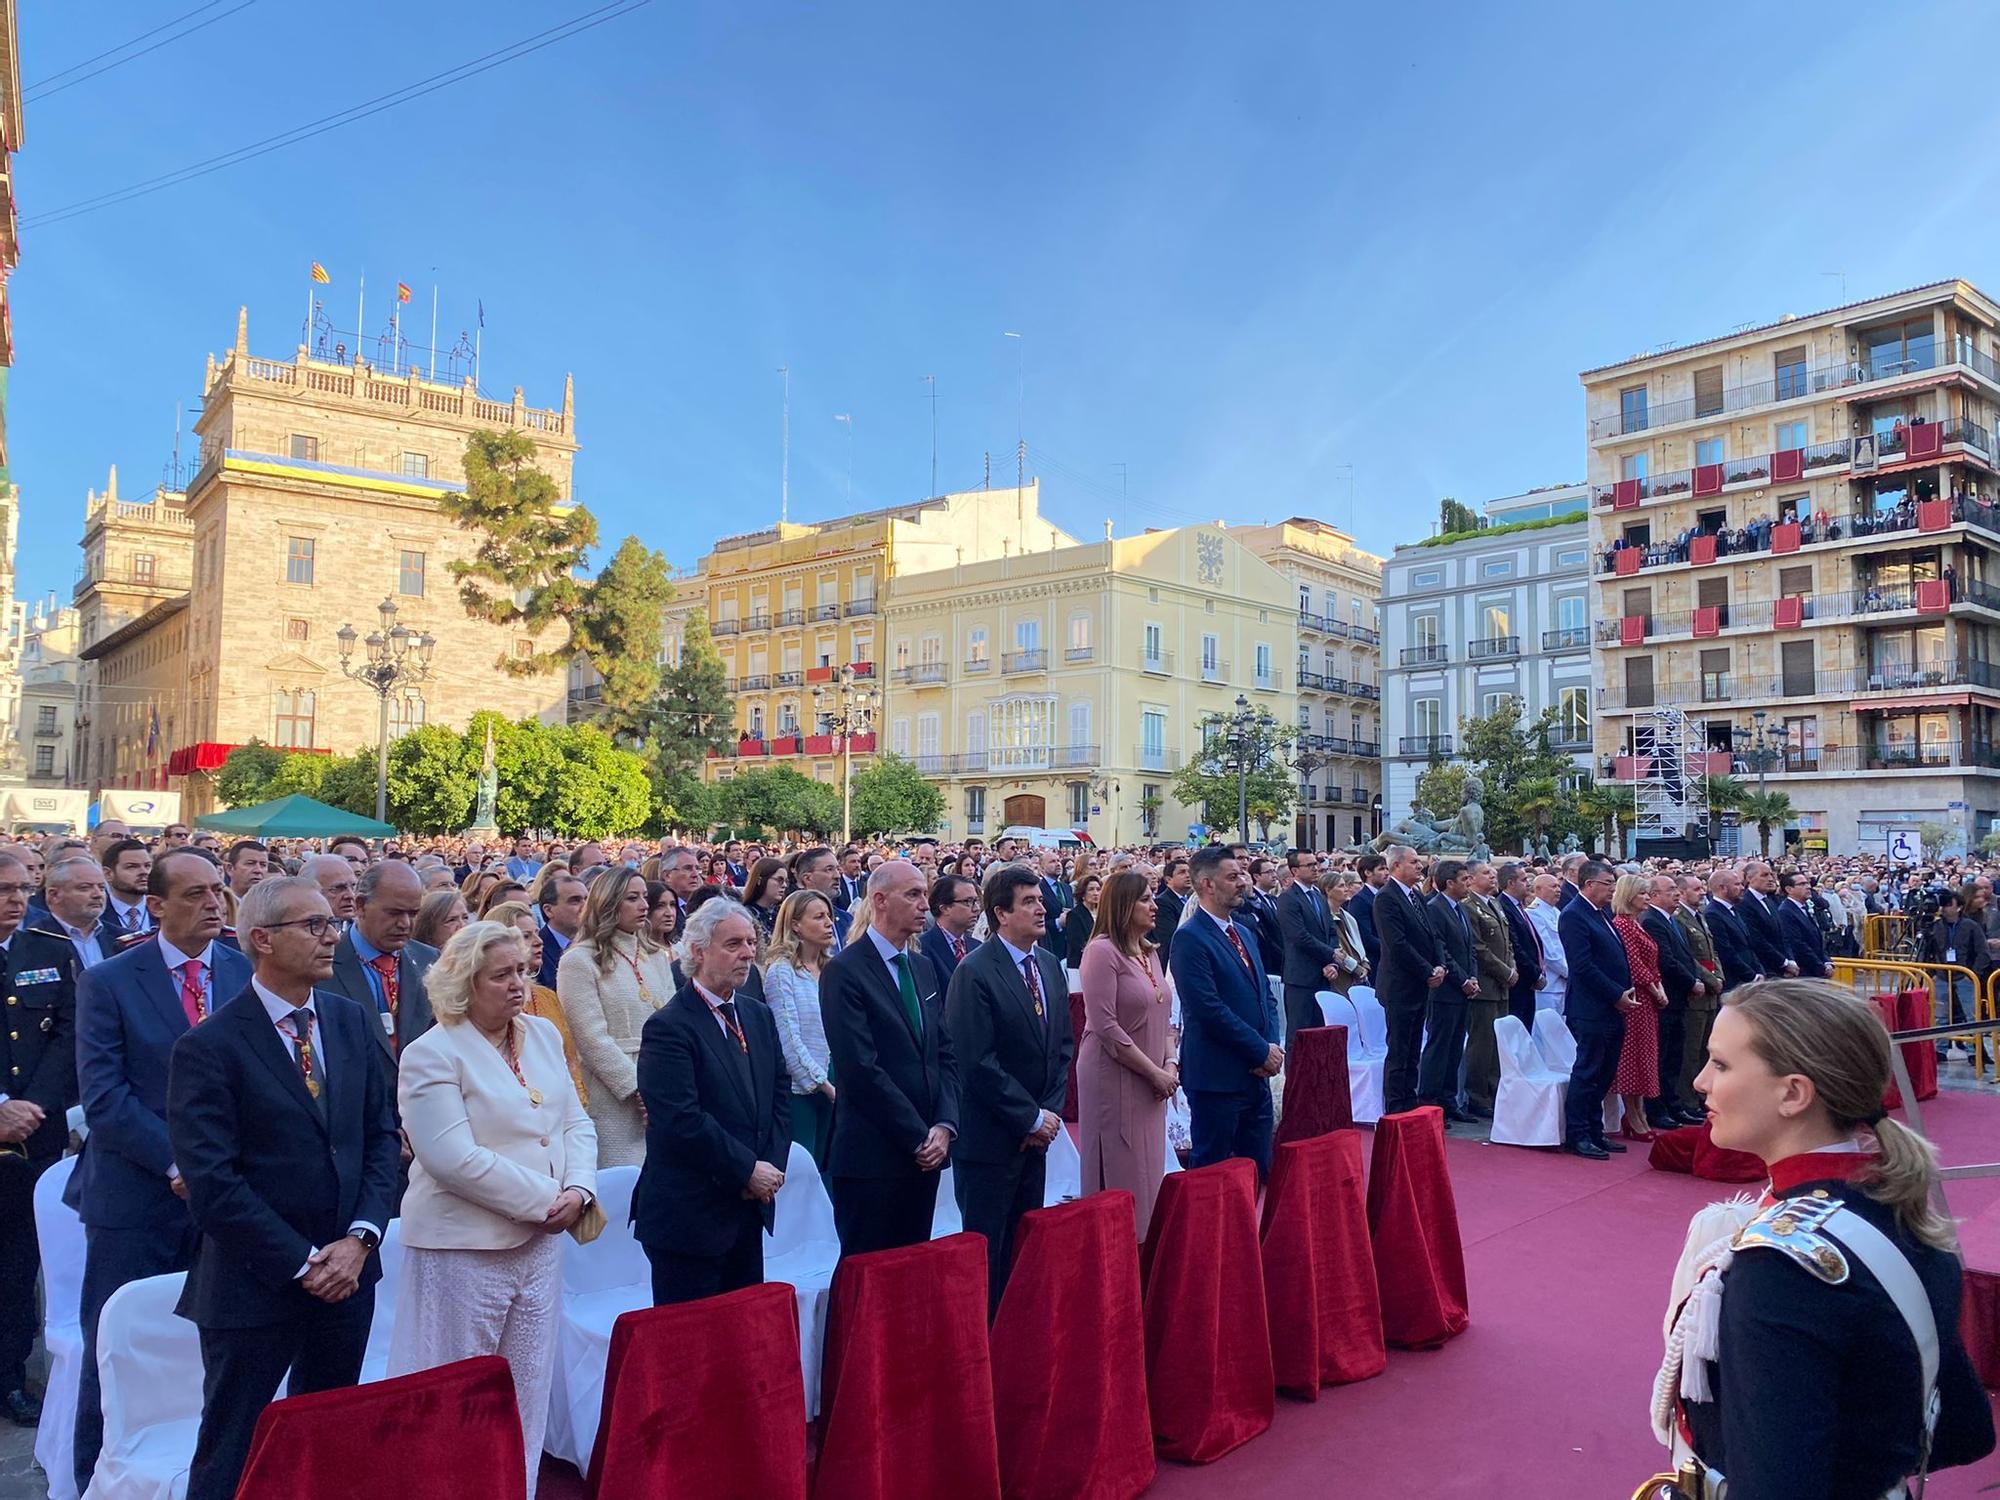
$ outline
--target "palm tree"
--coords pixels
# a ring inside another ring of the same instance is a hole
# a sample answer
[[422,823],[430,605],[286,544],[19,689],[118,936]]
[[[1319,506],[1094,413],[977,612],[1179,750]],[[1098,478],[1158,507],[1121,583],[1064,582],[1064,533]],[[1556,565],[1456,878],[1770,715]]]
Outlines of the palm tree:
[[1636,822],[1637,812],[1635,791],[1617,783],[1592,782],[1581,787],[1577,795],[1578,810],[1585,816],[1597,822],[1603,835],[1602,849],[1607,852],[1622,851],[1621,827],[1629,826]]
[[1772,829],[1785,826],[1795,814],[1788,795],[1782,790],[1761,792],[1749,791],[1743,793],[1738,808],[1740,820],[1754,823],[1758,830],[1761,856],[1768,858],[1770,853],[1769,844]]
[[1517,814],[1528,821],[1531,835],[1529,852],[1533,852],[1534,845],[1546,835],[1553,817],[1561,804],[1562,792],[1556,777],[1537,775],[1523,778],[1516,787],[1514,801]]

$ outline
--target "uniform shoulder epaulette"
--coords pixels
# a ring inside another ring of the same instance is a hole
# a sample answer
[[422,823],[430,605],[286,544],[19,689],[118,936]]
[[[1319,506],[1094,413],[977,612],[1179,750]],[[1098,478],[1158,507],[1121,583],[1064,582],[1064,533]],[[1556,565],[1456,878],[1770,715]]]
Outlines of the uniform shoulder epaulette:
[[1823,1231],[1823,1226],[1846,1206],[1841,1199],[1820,1188],[1810,1194],[1783,1200],[1762,1211],[1736,1234],[1732,1247],[1736,1252],[1760,1248],[1783,1252],[1825,1284],[1840,1285],[1849,1280],[1850,1268],[1844,1248]]

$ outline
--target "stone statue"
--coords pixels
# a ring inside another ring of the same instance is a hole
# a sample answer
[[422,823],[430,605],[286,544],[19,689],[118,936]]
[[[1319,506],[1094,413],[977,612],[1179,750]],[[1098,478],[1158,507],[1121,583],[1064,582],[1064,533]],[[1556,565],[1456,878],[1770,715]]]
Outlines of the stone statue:
[[1388,827],[1384,832],[1369,842],[1366,847],[1376,852],[1382,852],[1394,845],[1406,845],[1420,853],[1429,853],[1438,850],[1443,833],[1436,819],[1413,801],[1409,814]]
[[1479,800],[1483,795],[1483,785],[1477,776],[1468,775],[1465,784],[1465,800],[1454,819],[1449,836],[1455,842],[1462,841],[1466,852],[1473,860],[1491,859],[1491,851],[1484,841],[1484,812]]
[[1550,843],[1546,831],[1536,833],[1530,843],[1530,853],[1532,857],[1539,859],[1546,860],[1550,858]]
[[497,832],[496,808],[497,782],[493,736],[489,724],[485,740],[481,768],[477,786],[476,810],[471,832]]
[[1571,832],[1565,836],[1560,847],[1560,854],[1564,857],[1583,852],[1580,841],[1575,833]]

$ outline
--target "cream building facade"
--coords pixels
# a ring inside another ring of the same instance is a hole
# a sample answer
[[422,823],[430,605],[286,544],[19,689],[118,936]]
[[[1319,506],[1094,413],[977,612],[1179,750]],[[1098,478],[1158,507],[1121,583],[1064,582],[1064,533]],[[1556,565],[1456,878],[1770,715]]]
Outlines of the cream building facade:
[[1797,812],[1789,837],[1805,848],[1883,853],[1891,830],[1934,821],[1973,842],[2000,822],[2000,456],[2000,306],[1968,282],[1946,281],[1584,371],[1596,610],[1596,752],[1610,771],[1639,781],[1642,801],[1679,732],[1693,753],[1685,765],[1754,779],[1760,766]]
[[561,674],[518,679],[498,669],[499,658],[532,656],[542,642],[520,630],[470,620],[459,602],[449,563],[473,555],[473,539],[439,512],[439,496],[463,486],[465,442],[476,429],[526,432],[537,463],[569,501],[576,443],[572,387],[559,408],[530,408],[518,386],[510,403],[488,400],[471,383],[430,382],[414,370],[388,373],[360,360],[331,362],[300,347],[288,361],[252,357],[245,310],[231,351],[208,361],[198,471],[184,493],[160,492],[140,506],[118,500],[114,484],[87,504],[84,576],[76,591],[86,667],[81,690],[79,785],[182,789],[189,816],[213,806],[212,774],[230,749],[255,738],[278,746],[343,753],[376,743],[379,703],[371,689],[342,675],[336,633],[344,622],[370,632],[385,598],[396,605],[398,623],[437,638],[429,681],[392,701],[392,734],[428,721],[462,726],[478,708],[558,720],[565,709]]
[[1380,830],[1382,809],[1382,672],[1380,609],[1384,560],[1357,547],[1352,537],[1323,521],[1297,516],[1271,525],[1231,527],[1229,534],[1291,581],[1296,594],[1297,647],[1295,664],[1300,782],[1292,839],[1297,847],[1316,850],[1352,845]]
[[26,610],[18,661],[20,689],[14,752],[8,757],[30,787],[62,787],[70,784],[75,750],[76,685],[79,668],[80,615],[74,608],[58,606],[53,596]]
[[1171,774],[1201,749],[1196,726],[1206,713],[1230,713],[1239,694],[1286,722],[1298,711],[1289,667],[1297,645],[1296,595],[1290,580],[1219,527],[1192,527],[898,575],[889,582],[884,620],[890,652],[884,713],[886,744],[945,786],[947,836],[992,835],[1012,825],[1083,829],[1101,847],[1150,839],[1181,840],[1201,814],[1173,798]]
[[[821,781],[836,782],[840,771],[839,741],[826,721],[834,704],[813,698],[812,688],[832,689],[845,666],[874,691],[869,710],[877,726],[884,715],[883,612],[886,589],[899,577],[1074,546],[1074,540],[1040,516],[1038,481],[1021,487],[964,492],[814,523],[789,523],[720,540],[681,582],[668,613],[669,650],[675,652],[689,611],[701,607],[730,684],[737,715],[734,749],[708,761],[710,780],[780,760]],[[877,749],[879,730],[854,735],[848,752],[864,759]]]

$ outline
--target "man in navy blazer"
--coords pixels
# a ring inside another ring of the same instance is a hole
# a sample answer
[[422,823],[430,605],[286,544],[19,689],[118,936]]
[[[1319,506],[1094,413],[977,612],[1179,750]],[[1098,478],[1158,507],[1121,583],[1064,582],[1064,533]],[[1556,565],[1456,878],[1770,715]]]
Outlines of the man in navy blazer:
[[1540,937],[1526,911],[1524,902],[1530,893],[1529,867],[1525,863],[1510,861],[1500,865],[1498,870],[1499,892],[1497,903],[1507,923],[1516,977],[1508,995],[1507,1012],[1532,1030],[1538,991],[1543,988],[1545,958]]
[[970,934],[980,915],[980,888],[970,877],[953,874],[940,877],[929,890],[928,907],[932,920],[920,935],[918,941],[920,951],[931,960],[942,986],[947,989],[956,967],[982,945]]
[[1703,907],[1722,973],[1724,993],[1765,976],[1737,908],[1743,896],[1742,876],[1735,868],[1723,867],[1712,872],[1708,882],[1709,896]]
[[1180,929],[1169,961],[1182,1011],[1181,1077],[1189,1101],[1193,1164],[1199,1166],[1243,1156],[1255,1160],[1260,1176],[1268,1171],[1272,1140],[1273,1106],[1269,1080],[1282,1068],[1281,1024],[1253,936],[1232,918],[1248,883],[1248,875],[1224,846],[1209,846],[1197,852],[1189,863],[1198,910]]
[[1778,923],[1789,953],[1803,975],[1816,978],[1832,977],[1832,965],[1826,952],[1818,923],[1806,903],[1811,892],[1808,876],[1793,869],[1782,877],[1781,887],[1783,895],[1778,911]]
[[1771,978],[1798,974],[1800,970],[1791,951],[1788,937],[1778,922],[1776,908],[1780,901],[1776,874],[1767,862],[1751,861],[1744,868],[1744,876],[1748,889],[1737,907],[1737,914],[1747,934],[1761,972]]
[[1292,849],[1286,857],[1293,879],[1277,900],[1277,916],[1282,942],[1282,983],[1287,1044],[1301,1030],[1326,1024],[1317,1000],[1318,991],[1328,989],[1340,971],[1337,966],[1339,948],[1331,911],[1318,883],[1318,857],[1313,851]]
[[256,883],[239,902],[239,932],[255,973],[251,985],[174,1043],[166,1105],[169,1139],[199,1237],[177,1311],[198,1328],[203,1364],[203,1410],[188,1480],[187,1500],[233,1500],[259,1415],[287,1375],[292,1395],[354,1385],[359,1379],[381,1268],[377,1250],[394,1206],[401,1153],[386,1073],[375,1056],[379,1022],[354,1001],[319,987],[331,974],[336,935],[329,904],[309,877],[280,877]]
[[103,1442],[96,1353],[97,1316],[113,1292],[130,1281],[189,1269],[195,1236],[166,1126],[169,1061],[176,1040],[251,982],[251,967],[238,951],[221,943],[224,879],[213,859],[185,847],[162,855],[150,868],[146,901],[156,930],[144,941],[82,974],[78,984],[77,1076],[88,1135],[63,1197],[84,1223],[86,1245],[80,1314],[84,1348],[76,1416],[74,1461],[78,1494],[87,1490]]
[[1379,974],[1381,965],[1381,943],[1374,921],[1374,907],[1380,891],[1388,879],[1387,861],[1383,854],[1371,852],[1360,857],[1355,864],[1362,883],[1348,899],[1345,910],[1355,918],[1372,974]]
[[1629,1011],[1635,1007],[1631,974],[1622,941],[1612,925],[1609,907],[1618,879],[1610,864],[1591,859],[1578,872],[1579,896],[1561,911],[1557,927],[1570,968],[1565,1017],[1576,1043],[1576,1055],[1566,1095],[1564,1151],[1587,1159],[1607,1160],[1624,1145],[1604,1139],[1602,1118],[1604,1098],[1614,1078]]

